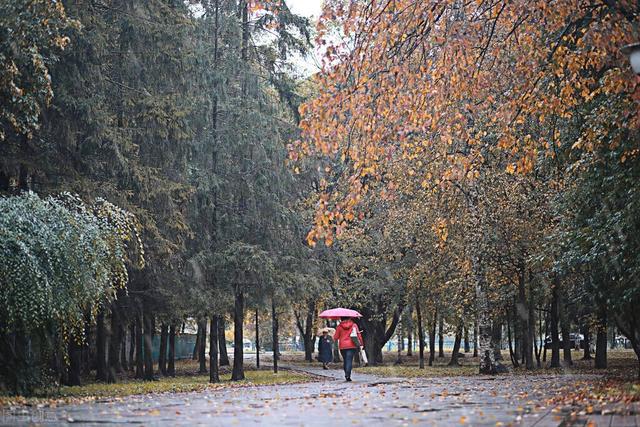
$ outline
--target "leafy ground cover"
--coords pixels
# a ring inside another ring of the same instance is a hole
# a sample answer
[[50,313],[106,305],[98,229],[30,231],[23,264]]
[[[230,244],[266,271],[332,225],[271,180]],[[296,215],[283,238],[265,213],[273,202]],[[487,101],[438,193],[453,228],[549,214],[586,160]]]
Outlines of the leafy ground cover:
[[197,374],[197,363],[192,361],[181,361],[176,368],[176,377],[160,377],[155,381],[145,381],[132,378],[127,374],[120,377],[118,383],[88,382],[84,385],[71,387],[65,386],[41,390],[33,397],[0,395],[0,407],[24,405],[30,406],[53,407],[61,404],[76,403],[94,400],[106,400],[122,398],[127,396],[143,394],[193,392],[210,389],[231,388],[254,386],[292,384],[319,380],[315,376],[301,372],[282,369],[276,375],[270,369],[252,370],[245,370],[245,381],[230,382],[231,373],[229,369],[221,369],[221,382],[216,384],[209,383],[209,375]]

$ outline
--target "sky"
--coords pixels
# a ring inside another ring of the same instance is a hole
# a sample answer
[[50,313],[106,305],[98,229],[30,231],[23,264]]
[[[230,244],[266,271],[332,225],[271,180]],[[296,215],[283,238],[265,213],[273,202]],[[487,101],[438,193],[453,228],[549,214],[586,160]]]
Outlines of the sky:
[[322,0],[287,0],[286,3],[294,13],[311,18],[318,18],[320,14],[321,10]]
[[[313,26],[321,13],[322,4],[323,0],[286,0],[286,3],[292,12],[296,14],[310,18]],[[319,59],[320,55],[314,50],[305,58],[296,58],[293,62],[297,65],[298,71],[302,76],[307,76],[319,71]]]

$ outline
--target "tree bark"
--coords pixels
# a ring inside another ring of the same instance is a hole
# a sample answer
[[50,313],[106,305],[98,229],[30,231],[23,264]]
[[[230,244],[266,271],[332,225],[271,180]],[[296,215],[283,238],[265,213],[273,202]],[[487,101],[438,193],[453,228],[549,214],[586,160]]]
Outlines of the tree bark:
[[144,377],[143,343],[142,322],[142,313],[136,313],[135,328],[135,349],[136,347],[135,355],[136,359],[135,374],[135,378],[140,379]]
[[637,303],[630,303],[630,310],[620,310],[616,312],[614,316],[616,325],[619,331],[629,340],[637,358],[638,366],[638,379],[640,379],[640,318],[637,314]]
[[260,350],[259,329],[259,311],[256,307],[255,314],[255,336],[256,358],[256,368],[260,370]]
[[468,328],[465,324],[464,331],[464,351],[465,353],[469,353],[470,352],[470,348],[469,333]]
[[168,358],[167,375],[175,378],[175,343],[176,329],[174,324],[171,324],[169,328],[169,333],[168,354]]
[[516,304],[516,313],[519,321],[518,329],[520,341],[521,359],[527,370],[533,369],[533,338],[531,332],[531,316],[532,306],[528,304],[526,292],[527,291],[526,264],[525,260],[521,259],[519,264],[518,273],[518,296]]
[[[512,343],[511,322],[512,324],[511,318],[510,320],[511,315],[508,315],[507,322],[507,329],[508,343],[509,349],[510,359],[514,368],[518,368],[520,366],[517,355],[514,350],[513,345],[512,347]],[[515,321],[512,323],[516,323]]]
[[108,381],[108,373],[106,355],[106,333],[104,309],[100,308],[97,315],[96,334],[96,381]]
[[547,348],[546,337],[548,337],[550,333],[550,317],[548,311],[545,317],[545,318],[544,340],[542,344],[543,349],[542,358],[542,362],[546,364],[547,358]]
[[534,352],[535,329],[534,312],[533,290],[532,286],[531,273],[528,282],[528,288],[529,298],[527,308],[528,309],[527,316],[527,327],[525,336],[527,343],[525,357],[525,363],[526,369],[530,370],[534,370],[534,358],[533,360]]
[[166,356],[167,352],[168,325],[162,322],[161,328],[160,341],[158,363],[158,368],[162,375],[167,376],[167,360]]
[[496,361],[503,360],[501,352],[502,344],[502,324],[499,320],[495,320],[491,322],[491,341],[493,349],[494,358]]
[[439,320],[438,321],[438,357],[440,358],[444,358],[444,323],[443,316],[440,316]]
[[474,319],[474,323],[473,328],[474,326],[473,335],[473,356],[474,358],[478,357],[478,331],[477,320]]
[[127,326],[121,323],[120,325],[121,341],[121,350],[120,359],[122,371],[128,372],[129,368],[129,362],[127,359],[126,343],[127,343]]
[[606,309],[600,308],[600,316],[599,323],[596,334],[596,341],[595,362],[594,367],[597,369],[607,369],[607,318]]
[[583,360],[591,360],[592,358],[590,348],[590,330],[588,320],[584,320],[583,325],[581,329],[581,332],[584,337]]
[[559,296],[558,306],[559,312],[560,325],[562,337],[563,356],[563,360],[567,366],[572,366],[572,357],[571,352],[572,348],[570,338],[570,330],[571,326],[566,311],[566,299],[563,292]]
[[402,304],[398,305],[395,309],[389,326],[387,328],[387,317],[384,305],[381,301],[378,301],[376,309],[373,310],[367,307],[362,309],[363,318],[360,319],[364,327],[363,334],[363,338],[365,342],[365,350],[368,358],[369,366],[375,366],[383,363],[383,359],[382,350],[384,346],[393,336],[400,318],[400,314],[404,308]]
[[199,371],[202,374],[207,373],[206,356],[206,343],[207,325],[207,321],[206,317],[199,321],[199,329],[201,329],[200,341],[198,349]]
[[129,358],[129,370],[134,371],[136,363],[135,364],[136,336],[136,324],[137,314],[134,314],[136,319],[131,323],[130,328],[130,335]]
[[[537,343],[535,347],[535,353],[537,368],[541,368],[542,364],[541,363],[541,354],[544,347],[544,340],[545,336],[543,334],[543,326],[542,322],[543,316],[541,312],[538,312],[538,336],[533,343]],[[533,302],[530,304],[533,305]],[[535,318],[534,321],[535,323]]]
[[395,363],[395,365],[399,365],[403,363],[402,358],[402,347],[403,343],[402,324],[402,320],[400,320],[400,324],[399,322],[397,329],[396,327],[397,335],[397,357]]
[[209,383],[216,383],[220,381],[219,375],[218,354],[218,324],[220,316],[216,315],[212,315],[210,321],[210,338],[209,361],[210,370],[209,373]]
[[460,366],[458,359],[460,350],[462,335],[462,322],[461,320],[456,332],[455,339],[453,348],[450,361],[449,360],[448,366]]
[[560,367],[560,343],[558,335],[558,307],[559,279],[555,278],[554,279],[552,291],[552,297],[550,311],[550,324],[551,344],[552,348],[550,368],[555,368]]
[[410,358],[413,354],[413,307],[409,306],[406,317],[405,322],[407,333],[407,344],[406,355]]
[[69,362],[67,380],[66,384],[70,386],[80,386],[81,384],[82,351],[82,345],[78,337],[74,335],[69,338]]
[[117,380],[117,373],[122,371],[119,358],[120,356],[120,350],[121,338],[120,333],[121,329],[120,322],[120,316],[119,307],[116,302],[113,302],[111,308],[111,324],[109,338],[108,363],[108,383],[115,383]]
[[144,331],[144,345],[143,349],[144,371],[143,379],[149,381],[154,379],[154,372],[152,354],[153,317],[153,315],[146,306],[143,311]]
[[243,360],[243,332],[244,310],[244,294],[236,284],[234,303],[234,355],[232,375],[231,380],[236,381],[244,380],[245,378]]
[[225,335],[226,329],[226,322],[224,316],[220,316],[218,323],[219,350],[219,366],[229,366],[230,362],[227,350],[226,339]]
[[421,310],[420,302],[416,299],[416,307],[417,325],[419,345],[419,368],[423,370],[425,366],[424,363],[424,351],[425,341],[423,325]]
[[90,373],[92,365],[95,363],[95,359],[96,358],[92,357],[93,347],[92,342],[95,338],[92,329],[89,314],[85,314],[85,324],[84,326],[85,338],[84,342],[82,346],[82,374],[88,376]]
[[302,320],[302,314],[297,311],[293,311],[296,319],[296,325],[303,339],[305,355],[305,361],[309,362],[313,362],[313,355],[315,344],[315,335],[313,328],[315,321],[316,311],[316,303],[312,299],[307,306],[307,310],[304,323]]
[[427,365],[432,366],[435,359],[435,349],[436,333],[438,314],[437,305],[434,311],[434,314],[429,337],[429,361]]
[[272,296],[271,314],[272,318],[272,337],[273,359],[273,372],[277,374],[278,372],[279,346],[279,329],[277,313],[276,308],[275,298],[276,297]]
[[192,360],[198,360],[199,356],[199,351],[200,347],[202,330],[201,327],[201,323],[199,320],[197,323],[196,340],[196,342],[195,342],[192,354]]

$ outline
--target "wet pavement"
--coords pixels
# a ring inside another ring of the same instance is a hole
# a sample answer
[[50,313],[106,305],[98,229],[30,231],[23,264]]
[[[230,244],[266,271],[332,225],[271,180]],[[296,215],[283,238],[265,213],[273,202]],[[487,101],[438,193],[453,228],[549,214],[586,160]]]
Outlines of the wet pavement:
[[565,409],[545,404],[548,398],[564,389],[571,383],[588,380],[587,376],[529,376],[507,375],[495,377],[453,377],[412,379],[386,378],[355,373],[353,382],[345,383],[339,370],[325,370],[305,367],[296,369],[324,376],[322,381],[291,385],[238,387],[187,393],[170,393],[134,396],[112,401],[88,403],[10,413],[6,411],[0,415],[0,425],[60,425],[69,423],[87,425],[114,425],[133,424],[153,426],[206,425],[223,426],[243,425],[304,426],[359,425],[441,425],[505,426],[509,425],[542,427],[563,425],[616,426],[640,426],[640,415],[588,414],[569,408]]

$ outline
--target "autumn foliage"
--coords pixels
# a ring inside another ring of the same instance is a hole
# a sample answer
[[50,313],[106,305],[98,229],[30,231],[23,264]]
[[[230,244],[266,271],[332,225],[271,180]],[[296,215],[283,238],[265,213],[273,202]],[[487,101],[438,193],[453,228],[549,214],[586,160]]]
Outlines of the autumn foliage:
[[[574,148],[591,150],[596,146],[616,144],[625,129],[636,127],[635,104],[629,96],[636,85],[619,48],[632,40],[635,22],[633,2],[560,1],[551,5],[546,1],[388,1],[360,2],[328,1],[325,5],[318,38],[326,53],[324,72],[319,77],[320,96],[301,107],[303,138],[291,148],[291,159],[318,153],[334,159],[338,165],[327,177],[320,196],[314,228],[308,238],[312,242],[320,238],[333,239],[353,217],[362,195],[371,189],[373,183],[383,183],[387,191],[399,177],[389,172],[389,164],[398,160],[407,161],[408,172],[427,182],[457,177],[476,177],[478,168],[496,149],[508,154],[507,172],[530,173],[541,155],[554,157],[565,143],[564,123],[582,119],[580,108],[599,98],[620,98],[621,107],[614,112],[600,111],[590,126],[582,126],[572,138]],[[435,158],[445,158],[451,165],[444,175],[434,176],[423,166]],[[622,156],[637,155],[634,150]]]

